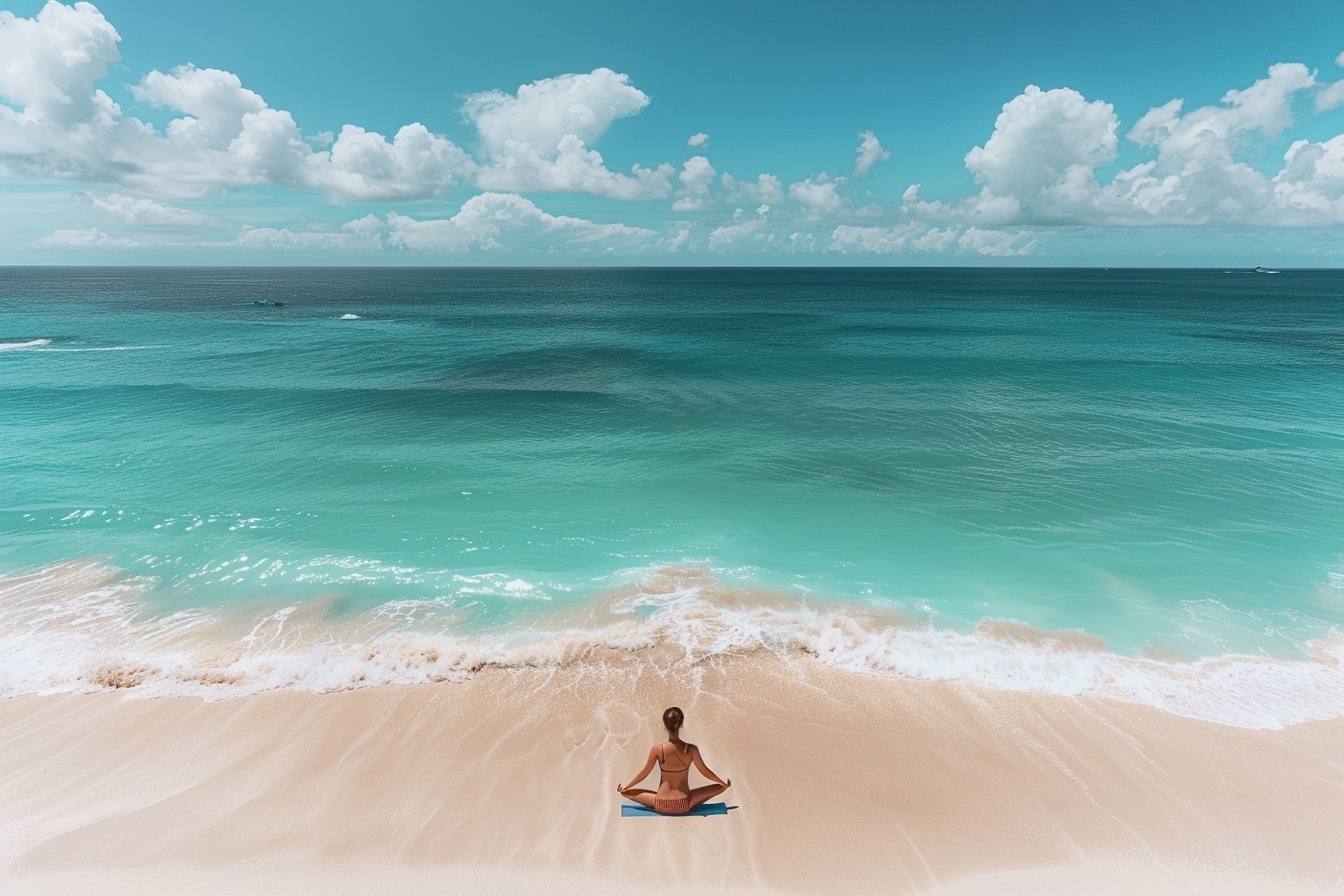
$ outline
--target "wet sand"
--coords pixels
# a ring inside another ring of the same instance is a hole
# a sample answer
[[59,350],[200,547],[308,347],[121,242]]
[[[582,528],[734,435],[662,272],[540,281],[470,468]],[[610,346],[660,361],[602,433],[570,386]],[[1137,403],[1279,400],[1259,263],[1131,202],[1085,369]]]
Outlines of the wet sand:
[[[134,698],[134,690],[0,700],[0,889],[16,892],[365,892],[392,886],[406,892],[614,892],[673,884],[690,891],[1030,893],[1344,892],[1344,718],[1272,731],[1228,727],[1107,700],[1004,692],[973,685],[869,677],[764,652],[690,665],[612,650],[596,651],[559,669],[484,669],[467,682],[370,688],[323,695],[285,689],[210,703],[189,697]],[[673,702],[687,710],[686,738],[700,744],[714,771],[733,779],[726,818],[622,819],[614,786],[630,777],[660,734],[660,710]]]

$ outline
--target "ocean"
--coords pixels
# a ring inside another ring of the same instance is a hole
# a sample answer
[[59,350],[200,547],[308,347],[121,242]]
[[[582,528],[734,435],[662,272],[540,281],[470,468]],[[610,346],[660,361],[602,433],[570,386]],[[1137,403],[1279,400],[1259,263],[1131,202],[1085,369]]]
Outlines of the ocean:
[[1344,715],[1344,273],[1331,271],[891,269],[582,269],[0,268],[0,696],[120,688],[135,694],[198,694],[213,700],[282,686],[318,690],[462,678],[487,665],[580,663],[595,644],[698,663],[749,650],[801,651],[860,674],[960,680],[1006,689],[1108,697],[1229,724],[1264,728]]

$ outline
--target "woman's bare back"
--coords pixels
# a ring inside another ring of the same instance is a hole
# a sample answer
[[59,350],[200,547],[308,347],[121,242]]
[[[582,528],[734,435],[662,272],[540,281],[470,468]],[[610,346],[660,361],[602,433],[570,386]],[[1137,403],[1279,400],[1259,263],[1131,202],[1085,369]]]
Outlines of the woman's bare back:
[[694,744],[684,743],[678,744],[670,741],[655,746],[654,751],[657,753],[661,776],[657,797],[665,799],[678,799],[685,798],[690,794],[689,771],[694,761],[698,756],[698,749]]
[[[681,740],[679,734],[683,719],[682,711],[675,706],[664,712],[664,723],[670,739],[651,748],[645,764],[628,785],[618,784],[616,789],[622,796],[653,809],[661,814],[685,814],[706,800],[721,793],[731,785],[731,779],[721,779],[706,766],[697,746]],[[650,774],[656,764],[660,770],[660,782],[657,792],[633,786]],[[692,788],[688,782],[692,765],[713,784]]]

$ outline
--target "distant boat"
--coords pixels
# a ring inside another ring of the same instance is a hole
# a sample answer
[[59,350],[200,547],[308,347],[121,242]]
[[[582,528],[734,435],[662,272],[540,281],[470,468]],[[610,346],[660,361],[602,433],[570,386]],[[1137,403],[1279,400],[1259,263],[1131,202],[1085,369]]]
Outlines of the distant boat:
[[1267,274],[1276,274],[1280,273],[1279,271],[1269,270],[1265,268],[1260,266],[1256,266],[1250,273]]

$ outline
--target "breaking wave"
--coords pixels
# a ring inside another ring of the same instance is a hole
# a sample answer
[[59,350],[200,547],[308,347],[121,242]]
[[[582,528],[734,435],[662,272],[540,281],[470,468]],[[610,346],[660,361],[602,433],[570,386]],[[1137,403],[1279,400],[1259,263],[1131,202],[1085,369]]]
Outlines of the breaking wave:
[[546,668],[585,662],[612,650],[652,661],[691,664],[758,651],[808,655],[829,666],[881,677],[966,682],[1006,690],[1106,698],[1149,705],[1180,715],[1242,727],[1271,728],[1344,715],[1344,635],[1308,643],[1309,660],[1232,655],[1188,661],[1119,655],[1085,632],[1040,630],[1015,621],[986,619],[969,632],[937,627],[880,609],[830,603],[810,604],[790,595],[725,585],[706,567],[634,569],[626,585],[596,596],[582,606],[489,632],[472,631],[451,603],[428,600],[394,600],[362,613],[337,613],[334,598],[153,615],[144,599],[154,580],[130,577],[99,560],[80,560],[0,579],[0,696],[118,689],[145,696],[193,695],[215,700],[284,687],[323,692],[370,686],[463,680],[487,667]]

